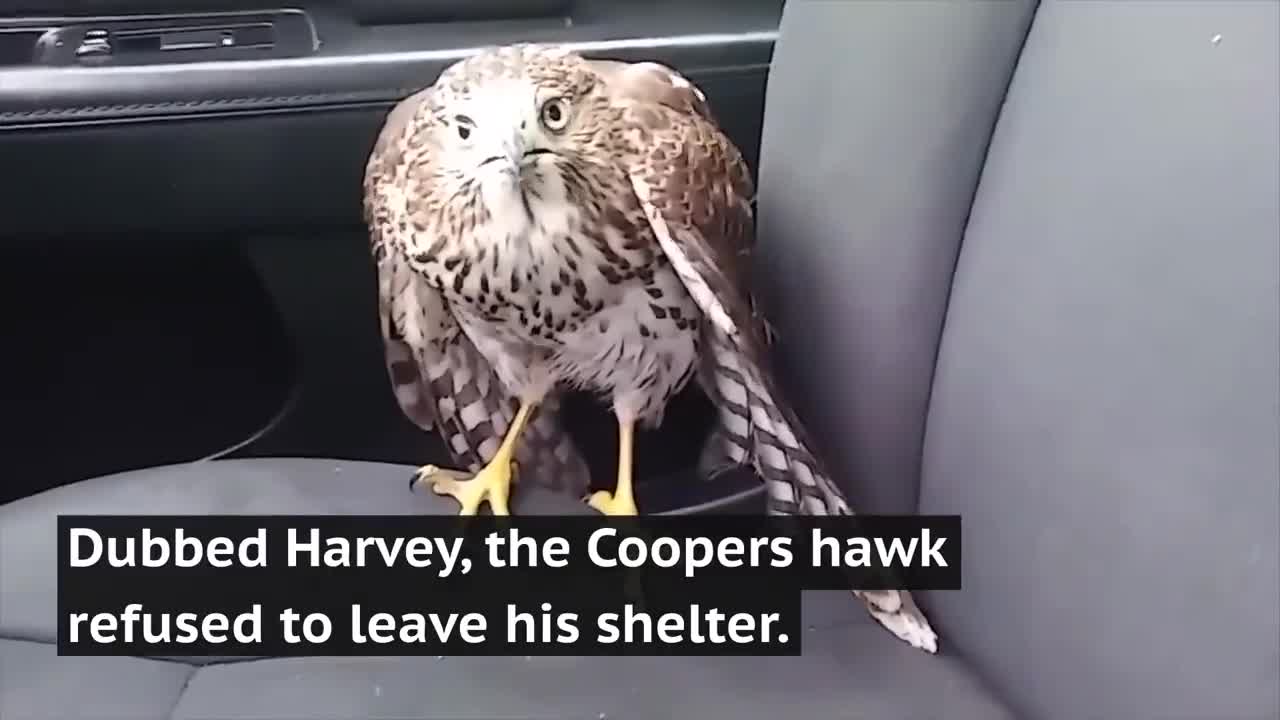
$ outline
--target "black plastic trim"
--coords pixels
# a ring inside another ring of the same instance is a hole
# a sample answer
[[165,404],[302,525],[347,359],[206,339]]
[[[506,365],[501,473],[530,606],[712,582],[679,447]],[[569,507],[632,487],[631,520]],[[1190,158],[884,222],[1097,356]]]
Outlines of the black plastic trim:
[[698,3],[696,9],[675,3],[656,3],[654,7],[625,4],[606,18],[569,22],[545,19],[521,21],[451,23],[368,28],[355,26],[346,18],[317,14],[312,16],[325,46],[311,57],[90,68],[20,68],[0,70],[0,133],[28,128],[251,111],[284,111],[327,106],[393,102],[431,83],[444,67],[485,46],[513,42],[550,42],[567,45],[587,55],[632,60],[659,60],[693,75],[717,72],[767,69],[777,31],[778,13],[764,4],[741,0],[737,3]]
[[[90,69],[66,68],[0,72],[0,154],[6,174],[0,200],[0,242],[17,237],[53,237],[84,233],[98,238],[145,233],[305,233],[360,227],[359,186],[368,152],[389,107],[434,79],[443,67],[475,49],[466,37],[444,36],[438,27],[418,39],[419,44],[456,42],[437,49],[398,50],[295,59]],[[588,55],[659,61],[678,68],[702,88],[725,129],[754,167],[758,150],[765,84],[776,26],[770,29],[768,14],[753,19],[749,13],[732,21],[738,32],[627,36],[620,39],[582,40],[575,46]],[[350,50],[360,46],[401,47],[398,32],[377,42],[362,31],[346,38]],[[692,20],[684,25],[691,31],[706,29]],[[330,43],[344,37],[330,28]]]
[[[56,248],[98,271],[94,259],[79,256],[76,242],[96,246],[99,251],[146,258],[148,241],[182,254],[186,246],[207,243],[244,255],[267,290],[297,361],[293,392],[273,419],[218,456],[294,455],[361,458],[414,463],[441,459],[430,439],[406,421],[389,392],[376,333],[373,279],[368,263],[367,233],[360,218],[360,181],[373,139],[393,103],[433,81],[442,68],[485,45],[522,41],[566,43],[587,55],[662,62],[681,70],[705,92],[722,125],[755,167],[763,112],[764,89],[779,17],[780,0],[579,0],[572,22],[548,19],[363,27],[347,18],[307,7],[323,44],[312,57],[94,68],[0,69],[0,252],[21,246]],[[704,426],[694,401],[673,407],[663,432],[637,439],[647,465],[637,468],[637,493],[655,511],[734,505],[760,506],[760,486],[745,472],[706,482],[685,471]],[[583,413],[577,424],[595,431],[588,443],[606,478],[616,457],[603,438],[613,438],[609,416]],[[66,302],[91,303],[95,299],[73,288]],[[21,273],[27,256],[15,253],[14,272]],[[203,266],[177,272],[218,273],[217,267]],[[153,449],[138,447],[138,457],[149,457]]]
[[575,5],[574,0],[431,0],[427,2],[420,0],[347,0],[347,6],[357,22],[366,25],[432,22],[436,23],[481,20],[523,19],[527,18],[571,16]]
[[[35,44],[29,61],[19,66],[28,68],[75,67],[98,69],[106,67],[137,66],[233,60],[237,61],[310,56],[320,45],[310,15],[295,9],[258,12],[178,13],[24,19],[0,22],[0,30],[38,29],[43,33]],[[203,32],[207,47],[164,48],[166,36],[183,33]],[[231,44],[222,45],[224,33]],[[97,52],[83,52],[92,48]]]
[[[266,108],[232,101],[206,102],[184,114],[172,108],[152,116],[90,122],[82,110],[75,127],[62,123],[0,133],[0,153],[6,178],[0,198],[0,243],[16,237],[43,238],[80,234],[107,242],[114,236],[166,233],[218,233],[231,237],[262,233],[297,234],[361,228],[360,185],[369,151],[394,97],[376,101],[368,93],[325,105],[302,98],[289,99],[296,106]],[[690,74],[707,95],[726,129],[754,167],[758,151],[766,76],[764,69]]]

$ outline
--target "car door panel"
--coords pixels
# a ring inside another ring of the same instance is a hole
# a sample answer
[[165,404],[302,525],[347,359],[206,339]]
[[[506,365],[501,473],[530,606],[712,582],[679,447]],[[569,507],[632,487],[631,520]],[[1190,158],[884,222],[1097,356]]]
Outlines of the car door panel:
[[[29,348],[8,375],[17,416],[31,419],[18,434],[17,481],[0,491],[0,501],[106,472],[207,457],[290,455],[369,459],[408,463],[445,462],[442,444],[404,419],[390,394],[377,335],[374,280],[360,215],[360,181],[369,149],[388,109],[476,46],[518,41],[570,42],[588,55],[663,62],[679,69],[704,90],[726,130],[756,165],[766,74],[781,2],[636,2],[579,0],[571,17],[370,25],[331,5],[305,8],[321,43],[307,57],[106,67],[0,68],[0,154],[8,181],[0,199],[0,252],[6,284],[15,300],[3,312]],[[641,502],[663,510],[740,492],[755,482],[734,474],[722,483],[690,482],[690,473],[711,416],[704,398],[692,390],[677,400],[663,428],[639,439]],[[616,440],[610,417],[595,404],[575,397],[569,417],[601,483],[611,484]]]

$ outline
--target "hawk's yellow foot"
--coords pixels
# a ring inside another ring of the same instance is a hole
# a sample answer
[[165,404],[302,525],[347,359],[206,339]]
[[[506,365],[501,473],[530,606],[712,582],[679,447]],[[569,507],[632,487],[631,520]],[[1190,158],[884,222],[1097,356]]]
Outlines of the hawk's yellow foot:
[[482,502],[488,501],[494,515],[509,515],[509,504],[510,486],[517,467],[515,463],[501,464],[491,462],[476,473],[446,469],[432,465],[422,466],[415,475],[415,483],[429,483],[436,494],[452,496],[460,502],[460,515],[476,515]]
[[602,490],[591,494],[587,501],[589,506],[608,516],[638,516],[638,510],[631,492],[615,494]]
[[433,465],[424,466],[416,472],[412,486],[419,482],[430,482],[433,491],[438,494],[452,496],[460,502],[460,516],[476,515],[482,502],[487,500],[494,515],[506,516],[510,514],[509,505],[510,487],[517,468],[514,457],[516,445],[533,409],[532,403],[524,403],[520,407],[500,446],[487,464],[476,473],[438,468]]
[[588,505],[607,516],[637,516],[638,512],[633,493],[632,479],[634,422],[619,422],[619,456],[617,481],[614,492],[598,491],[590,495],[587,501]]

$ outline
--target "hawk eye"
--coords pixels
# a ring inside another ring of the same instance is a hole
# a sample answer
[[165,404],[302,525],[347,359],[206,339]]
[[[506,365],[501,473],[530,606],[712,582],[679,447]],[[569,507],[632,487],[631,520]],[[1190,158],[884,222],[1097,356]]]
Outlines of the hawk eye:
[[456,125],[457,133],[462,140],[467,140],[475,123],[469,116],[459,114],[452,117]]
[[540,120],[547,129],[557,132],[563,130],[568,124],[569,115],[567,103],[561,98],[552,98],[542,105],[540,113]]

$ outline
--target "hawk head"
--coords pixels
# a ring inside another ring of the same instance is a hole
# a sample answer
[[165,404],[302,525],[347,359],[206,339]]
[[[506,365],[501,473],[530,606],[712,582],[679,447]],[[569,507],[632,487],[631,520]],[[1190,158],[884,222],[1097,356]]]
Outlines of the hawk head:
[[531,203],[558,203],[574,197],[576,186],[583,186],[591,164],[609,160],[611,154],[602,150],[608,137],[610,100],[590,65],[580,56],[560,48],[525,44],[482,51],[452,65],[441,74],[415,118],[409,145],[418,146],[428,160],[429,186],[445,212],[463,213],[478,206],[486,214],[533,218]]

